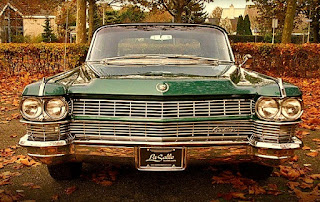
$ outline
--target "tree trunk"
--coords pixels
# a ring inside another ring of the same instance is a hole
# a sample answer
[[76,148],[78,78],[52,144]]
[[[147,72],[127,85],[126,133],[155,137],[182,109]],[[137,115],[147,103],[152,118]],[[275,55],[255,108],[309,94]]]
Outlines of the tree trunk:
[[320,33],[319,35],[320,28],[320,24],[318,20],[320,19],[316,19],[315,21],[314,19],[312,26],[313,24],[313,32],[314,38],[313,42],[315,43],[319,43],[320,41]]
[[293,29],[293,25],[296,9],[296,0],[288,0],[287,2],[288,4],[286,12],[286,14],[283,31],[282,36],[282,43],[290,43],[291,41],[291,36]]
[[77,0],[77,15],[76,32],[76,43],[85,43],[87,42],[86,33],[86,0]]
[[183,10],[182,9],[178,9],[175,16],[174,17],[174,23],[182,23],[182,18]]
[[95,4],[95,0],[89,0],[89,8],[88,12],[89,18],[89,25],[88,36],[88,40],[90,43],[93,35],[94,29],[94,12]]

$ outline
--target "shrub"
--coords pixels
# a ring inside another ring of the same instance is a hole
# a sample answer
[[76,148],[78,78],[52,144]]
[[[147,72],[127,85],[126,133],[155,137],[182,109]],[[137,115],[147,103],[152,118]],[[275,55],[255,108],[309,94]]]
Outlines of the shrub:
[[[259,72],[279,77],[284,76],[307,77],[320,77],[320,44],[305,44],[301,45],[287,44],[243,43],[233,43],[232,46],[237,63],[242,62],[242,57],[246,54],[252,54],[254,62],[250,68]],[[0,70],[12,73],[21,71],[53,73],[73,68],[84,62],[88,48],[88,45],[84,44],[80,45],[74,44],[67,44],[66,67],[64,67],[64,44],[54,44],[40,43],[38,44],[1,44],[0,49]]]
[[308,77],[319,77],[320,69],[320,44],[305,44],[301,45],[289,44],[281,44],[249,43],[236,43],[232,44],[233,50],[237,61],[242,61],[242,57],[246,54],[251,54],[253,57],[252,69],[262,73],[269,74],[279,77],[280,76]]
[[21,71],[38,72],[57,72],[73,68],[77,66],[83,62],[86,55],[88,49],[88,45],[67,44],[66,67],[64,67],[64,52],[65,48],[64,44],[52,44],[44,43],[32,44],[22,43],[16,44],[1,44],[0,49],[0,70],[5,71],[12,73]]

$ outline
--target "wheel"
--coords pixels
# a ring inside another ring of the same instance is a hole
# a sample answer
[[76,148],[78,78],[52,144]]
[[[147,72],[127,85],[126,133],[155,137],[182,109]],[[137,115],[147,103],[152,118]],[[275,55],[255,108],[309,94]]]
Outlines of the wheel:
[[56,180],[68,180],[77,178],[80,176],[82,169],[82,163],[76,162],[70,162],[66,163],[53,165],[47,165],[47,166],[50,176]]
[[262,165],[254,163],[243,163],[239,165],[239,170],[242,176],[252,179],[257,180],[265,180],[268,178],[269,178],[273,171],[273,167]]

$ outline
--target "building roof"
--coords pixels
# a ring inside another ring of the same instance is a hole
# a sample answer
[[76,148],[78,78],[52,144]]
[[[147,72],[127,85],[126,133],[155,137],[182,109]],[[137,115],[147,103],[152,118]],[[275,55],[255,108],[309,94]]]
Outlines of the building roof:
[[0,16],[1,16],[3,12],[8,6],[19,13],[20,15],[25,16],[42,16],[53,15],[55,11],[53,10],[57,7],[51,4],[50,6],[49,2],[41,0],[2,0],[0,3]]

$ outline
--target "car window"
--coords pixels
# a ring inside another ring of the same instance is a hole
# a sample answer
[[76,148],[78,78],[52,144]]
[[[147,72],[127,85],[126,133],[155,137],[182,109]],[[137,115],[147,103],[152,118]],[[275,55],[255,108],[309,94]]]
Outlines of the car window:
[[89,53],[88,61],[98,61],[106,58],[138,54],[154,54],[165,55],[169,54],[188,55],[231,61],[232,57],[230,53],[230,49],[225,34],[220,30],[216,28],[204,27],[165,26],[146,26],[142,27],[136,26],[120,26],[116,27],[106,27],[97,32]]

